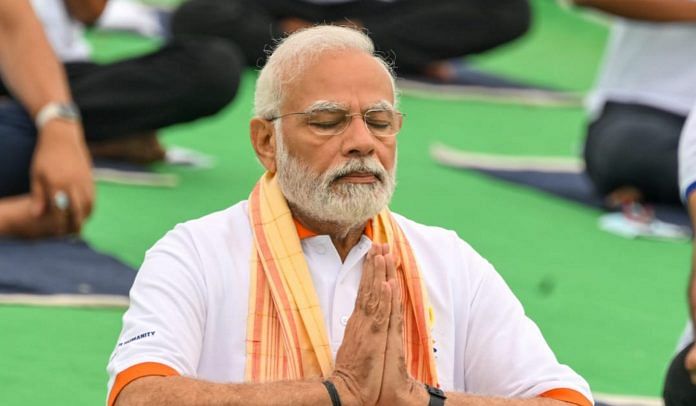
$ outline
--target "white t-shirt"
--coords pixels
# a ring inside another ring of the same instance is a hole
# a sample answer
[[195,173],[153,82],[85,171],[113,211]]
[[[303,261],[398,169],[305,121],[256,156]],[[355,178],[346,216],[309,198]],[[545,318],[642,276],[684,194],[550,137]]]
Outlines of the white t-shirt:
[[[679,173],[679,180],[682,199],[686,202],[689,194],[696,191],[696,105],[695,105],[684,126],[680,139],[678,155]],[[693,326],[690,319],[678,343],[678,352],[694,341]]]
[[[131,304],[123,319],[123,329],[108,366],[110,392],[116,375],[132,366],[149,362],[168,366],[182,375],[217,382],[242,382],[244,378],[250,261],[253,237],[247,214],[247,201],[224,210],[177,226],[148,251],[130,294]],[[434,313],[433,339],[439,380],[444,389],[477,394],[511,397],[534,397],[553,389],[568,389],[592,400],[588,384],[569,367],[559,364],[535,324],[525,316],[523,308],[493,267],[452,231],[418,224],[398,215],[394,215],[414,250]],[[321,235],[303,239],[301,243],[319,300],[334,356],[342,341],[346,324],[353,310],[362,271],[363,260],[372,243],[366,236],[351,250],[343,264],[328,235]]]
[[684,126],[680,139],[678,155],[679,169],[679,180],[682,199],[687,199],[687,190],[696,186],[696,105],[695,105]]
[[642,104],[686,116],[696,101],[696,23],[656,23],[636,21],[618,18],[613,26],[601,73],[594,90],[587,101],[591,117],[597,117],[606,101],[612,101]]
[[84,29],[81,23],[73,19],[68,13],[65,7],[63,0],[31,0],[32,5],[37,16],[41,22],[45,33],[54,51],[60,60],[64,62],[85,61],[89,59],[90,55],[90,48],[84,37]]

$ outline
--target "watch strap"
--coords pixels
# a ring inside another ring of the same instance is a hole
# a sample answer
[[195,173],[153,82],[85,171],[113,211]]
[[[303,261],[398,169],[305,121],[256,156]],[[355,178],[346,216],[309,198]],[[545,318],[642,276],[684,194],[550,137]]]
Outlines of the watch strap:
[[445,402],[447,398],[443,390],[424,384],[425,387],[430,397],[429,406],[444,406]]
[[331,381],[327,380],[326,380],[322,382],[323,384],[326,388],[329,394],[332,404],[332,406],[341,406],[341,403],[339,395],[337,390],[335,386]]
[[42,107],[35,118],[35,126],[40,130],[45,124],[54,119],[61,119],[76,122],[82,120],[77,106],[71,102],[50,102]]

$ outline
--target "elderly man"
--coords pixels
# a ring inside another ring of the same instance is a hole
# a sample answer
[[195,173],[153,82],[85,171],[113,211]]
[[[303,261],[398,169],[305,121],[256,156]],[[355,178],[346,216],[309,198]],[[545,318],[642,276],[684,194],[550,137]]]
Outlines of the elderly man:
[[536,327],[492,266],[452,232],[418,224],[386,209],[395,186],[396,138],[404,116],[396,110],[394,79],[387,64],[375,56],[372,42],[364,34],[348,28],[321,26],[290,35],[274,50],[258,79],[255,100],[256,117],[251,121],[251,140],[257,156],[267,170],[247,200],[221,212],[176,227],[149,251],[131,293],[131,306],[124,317],[124,327],[109,365],[109,404],[177,404],[438,405],[447,404],[592,405],[587,383],[569,368],[558,363]]

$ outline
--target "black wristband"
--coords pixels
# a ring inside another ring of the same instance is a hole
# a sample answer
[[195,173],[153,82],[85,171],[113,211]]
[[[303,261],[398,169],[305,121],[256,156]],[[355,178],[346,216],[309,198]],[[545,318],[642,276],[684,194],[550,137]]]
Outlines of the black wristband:
[[323,384],[326,388],[329,394],[332,404],[332,406],[341,406],[341,403],[339,395],[336,388],[332,382],[330,381],[326,380],[322,382]]
[[445,394],[442,390],[438,388],[432,387],[424,383],[424,385],[430,397],[429,406],[443,406],[447,398]]

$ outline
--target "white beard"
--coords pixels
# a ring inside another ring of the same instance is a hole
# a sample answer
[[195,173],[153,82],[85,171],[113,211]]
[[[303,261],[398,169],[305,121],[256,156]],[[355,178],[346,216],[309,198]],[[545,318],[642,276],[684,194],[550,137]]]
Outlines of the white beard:
[[[322,174],[317,174],[305,163],[290,155],[284,145],[280,131],[280,126],[276,126],[276,155],[277,181],[287,201],[296,209],[309,218],[338,225],[345,228],[347,232],[373,217],[389,204],[395,188],[395,165],[393,170],[387,171],[376,158],[355,158],[338,167],[330,168]],[[377,182],[368,184],[354,183],[334,183],[337,179],[353,172],[364,172],[371,173],[377,178]]]

